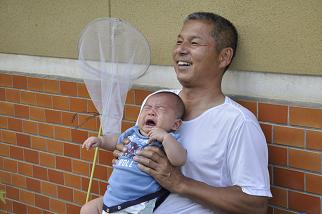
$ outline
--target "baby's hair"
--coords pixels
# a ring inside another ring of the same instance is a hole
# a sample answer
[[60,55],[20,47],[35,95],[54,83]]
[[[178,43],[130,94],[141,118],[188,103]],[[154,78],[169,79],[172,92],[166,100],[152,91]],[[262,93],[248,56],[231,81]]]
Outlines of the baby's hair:
[[171,96],[176,99],[176,113],[177,119],[182,119],[184,115],[185,111],[185,107],[183,102],[181,98],[175,93],[168,91],[159,91],[161,92],[157,92],[157,93],[152,95],[152,96],[155,95],[167,95]]

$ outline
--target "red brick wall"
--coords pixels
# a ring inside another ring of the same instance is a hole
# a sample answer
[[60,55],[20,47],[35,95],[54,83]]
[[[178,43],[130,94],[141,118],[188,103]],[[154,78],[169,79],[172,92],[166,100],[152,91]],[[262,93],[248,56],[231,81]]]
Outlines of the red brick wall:
[[[71,80],[53,79],[22,75],[0,73],[0,177],[1,181],[0,188],[7,191],[7,204],[0,203],[0,213],[79,213],[80,206],[84,203],[90,174],[93,151],[81,150],[81,143],[89,136],[96,136],[100,121],[89,113],[95,110],[83,83]],[[270,202],[269,213],[294,213],[302,210],[308,213],[321,213],[322,178],[321,171],[322,131],[322,108],[306,108],[289,105],[282,105],[275,103],[266,103],[252,100],[238,99],[240,103],[251,110],[259,119],[268,142],[269,154],[269,167],[271,179],[273,198]],[[100,150],[92,189],[93,198],[104,193],[107,179],[111,172],[112,153]],[[139,111],[140,104],[149,91],[137,89],[131,89],[128,94],[122,126],[123,130],[133,125]]]

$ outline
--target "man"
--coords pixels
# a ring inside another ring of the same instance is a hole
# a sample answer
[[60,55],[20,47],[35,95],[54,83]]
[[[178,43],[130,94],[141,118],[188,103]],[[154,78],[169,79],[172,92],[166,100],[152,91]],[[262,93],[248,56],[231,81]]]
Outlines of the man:
[[[163,187],[171,192],[164,202],[156,209],[155,213],[160,214],[174,213],[178,214],[183,213],[187,214],[194,213],[202,214],[211,213],[266,213],[268,197],[271,197],[267,164],[267,147],[264,136],[254,115],[224,95],[221,88],[222,76],[231,63],[236,51],[237,43],[237,32],[235,28],[229,21],[222,17],[214,14],[201,12],[189,15],[186,19],[177,40],[177,44],[173,51],[174,68],[178,79],[182,86],[179,95],[185,103],[186,109],[182,126],[179,132],[182,137],[183,146],[187,149],[187,163],[180,169],[171,166],[164,153],[159,148],[147,147],[133,158],[139,163],[140,169],[154,177]],[[113,154],[117,157],[124,147],[119,144]]]

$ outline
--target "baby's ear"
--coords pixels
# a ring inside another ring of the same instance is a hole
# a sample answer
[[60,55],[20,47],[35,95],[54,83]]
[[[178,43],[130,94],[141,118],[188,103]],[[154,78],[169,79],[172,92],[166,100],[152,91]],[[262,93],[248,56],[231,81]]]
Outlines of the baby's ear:
[[173,129],[175,131],[179,129],[182,123],[182,120],[180,119],[176,119],[172,127],[172,131]]

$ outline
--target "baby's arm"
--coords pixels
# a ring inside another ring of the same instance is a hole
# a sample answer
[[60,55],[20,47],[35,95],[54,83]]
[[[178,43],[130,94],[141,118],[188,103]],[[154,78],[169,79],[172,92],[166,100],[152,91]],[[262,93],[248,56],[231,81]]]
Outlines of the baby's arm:
[[82,148],[91,149],[97,147],[107,150],[112,151],[115,149],[116,142],[117,144],[118,136],[116,135],[107,135],[109,136],[94,137],[90,137],[86,139],[82,145]]
[[186,151],[178,141],[169,133],[162,129],[158,128],[153,128],[149,133],[148,135],[150,139],[149,138],[149,142],[156,140],[163,143],[162,144],[165,152],[171,164],[175,166],[180,166],[184,165],[185,161],[186,161],[187,153]]

